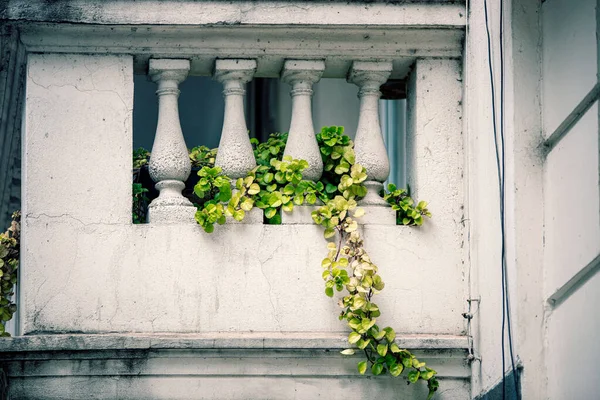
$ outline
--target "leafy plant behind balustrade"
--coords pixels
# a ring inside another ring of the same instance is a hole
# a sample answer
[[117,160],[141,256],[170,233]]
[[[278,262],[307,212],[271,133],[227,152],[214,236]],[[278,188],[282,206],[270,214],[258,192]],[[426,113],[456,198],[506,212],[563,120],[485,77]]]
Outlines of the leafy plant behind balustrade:
[[[385,287],[377,267],[368,256],[356,222],[365,212],[357,206],[357,201],[366,195],[367,190],[363,183],[367,177],[366,169],[356,163],[353,142],[343,132],[343,127],[325,127],[316,135],[325,170],[319,182],[304,180],[301,172],[308,167],[307,161],[294,159],[283,155],[287,138],[286,133],[273,133],[265,143],[251,139],[257,164],[244,178],[238,178],[233,189],[230,178],[222,173],[221,167],[213,166],[217,149],[195,148],[190,151],[190,158],[200,166],[198,183],[194,186],[194,193],[200,201],[197,205],[196,220],[206,232],[213,232],[216,224],[225,224],[227,216],[240,222],[254,206],[263,210],[268,223],[281,223],[281,212],[292,212],[295,205],[316,204],[318,198],[324,205],[312,212],[313,221],[324,227],[328,253],[321,263],[326,295],[332,298],[336,291],[346,293],[339,301],[341,309],[340,320],[345,320],[351,331],[348,337],[349,344],[355,346],[341,352],[345,355],[353,355],[360,351],[365,358],[356,365],[360,374],[365,374],[369,367],[373,375],[388,374],[399,377],[405,370],[408,382],[426,381],[429,389],[428,400],[432,397],[439,386],[435,372],[406,349],[401,349],[395,341],[396,334],[391,327],[380,328],[377,322],[382,313],[373,298]],[[423,224],[423,216],[431,217],[425,202],[419,202],[416,206],[408,191],[390,184],[384,198],[397,213],[397,222],[402,225],[419,226]]]

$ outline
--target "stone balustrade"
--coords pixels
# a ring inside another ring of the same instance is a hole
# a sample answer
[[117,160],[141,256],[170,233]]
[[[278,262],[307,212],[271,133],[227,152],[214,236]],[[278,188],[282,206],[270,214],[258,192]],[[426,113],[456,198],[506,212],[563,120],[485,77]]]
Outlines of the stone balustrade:
[[[151,176],[161,195],[151,203],[149,211],[149,223],[172,223],[193,221],[194,207],[180,194],[190,173],[190,164],[179,120],[177,101],[179,93],[178,84],[185,79],[190,68],[190,61],[183,60],[151,59],[149,74],[158,85],[159,107],[158,127],[149,167]],[[379,86],[386,82],[392,71],[392,63],[388,61],[354,61],[348,74],[348,82],[357,85],[360,102],[358,125],[354,141],[357,162],[367,169],[367,196],[360,202],[367,212],[362,224],[395,224],[395,213],[381,197],[382,184],[388,177],[390,168],[379,122]],[[256,59],[216,59],[212,78],[222,83],[225,106],[223,127],[215,165],[221,167],[224,173],[234,180],[243,176],[257,165],[251,144],[244,114],[245,84],[251,81],[257,68]],[[292,109],[288,140],[284,154],[307,161],[309,166],[304,173],[304,179],[318,181],[323,171],[323,164],[316,138],[312,115],[312,86],[319,81],[326,68],[324,60],[303,60],[291,59],[285,61],[280,78],[291,86]],[[282,213],[282,224],[312,224],[311,212],[316,206],[299,206],[291,213]],[[262,211],[254,208],[243,223],[262,223]]]

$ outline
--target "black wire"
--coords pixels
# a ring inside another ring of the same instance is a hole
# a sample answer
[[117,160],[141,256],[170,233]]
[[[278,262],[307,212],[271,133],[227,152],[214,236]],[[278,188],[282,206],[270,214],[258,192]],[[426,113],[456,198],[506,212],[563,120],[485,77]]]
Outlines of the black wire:
[[[487,0],[484,0],[485,23],[487,38],[488,64],[490,76],[492,113],[493,117],[493,130],[498,179],[500,200],[501,246],[501,275],[502,297],[502,327],[501,331],[502,375],[502,398],[506,400],[506,382],[505,377],[506,365],[505,342],[505,332],[508,327],[508,336],[512,371],[517,399],[520,399],[520,393],[518,379],[515,366],[513,350],[509,295],[507,287],[506,258],[505,231],[505,152],[504,129],[504,60],[503,37],[503,2],[500,0],[500,149],[498,142],[498,137],[494,76],[492,61],[491,37],[489,29],[489,20],[488,15]],[[502,154],[502,163],[500,160],[500,151]]]
[[505,148],[504,125],[505,114],[504,109],[505,102],[504,93],[504,88],[505,84],[504,79],[505,74],[504,67],[504,47],[503,43],[504,23],[504,9],[503,5],[504,1],[500,0],[500,27],[499,31],[500,49],[500,133],[501,142],[502,162],[501,200],[502,246],[502,266],[504,279],[503,284],[503,289],[505,300],[506,314],[506,318],[508,333],[509,349],[511,361],[511,366],[513,378],[517,399],[520,400],[519,376],[515,367],[515,360],[513,347],[512,332],[510,300],[510,294],[508,288],[508,282],[506,262],[505,233]]
[[[500,191],[502,191],[501,184],[501,173],[499,156],[497,144],[497,135],[496,110],[494,76],[492,62],[491,39],[489,28],[487,0],[484,0],[484,6],[485,20],[487,39],[488,61],[491,90],[491,98],[492,114],[493,130],[496,153],[495,152],[497,166],[498,180],[500,187]],[[502,399],[505,400],[506,395],[505,378],[504,380],[506,361],[505,363],[504,339],[505,303],[504,290],[502,290],[502,336],[501,340],[502,356]],[[504,270],[502,267],[502,286],[504,286]],[[502,209],[502,204],[499,205]]]

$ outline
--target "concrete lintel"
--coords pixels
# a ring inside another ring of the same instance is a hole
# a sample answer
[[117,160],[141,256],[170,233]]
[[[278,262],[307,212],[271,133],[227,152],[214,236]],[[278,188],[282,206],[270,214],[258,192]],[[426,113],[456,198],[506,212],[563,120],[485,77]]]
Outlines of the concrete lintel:
[[450,28],[400,25],[384,26],[373,24],[361,26],[343,25],[333,26],[281,25],[212,25],[208,26],[198,25],[151,25],[141,26],[125,25],[117,26],[22,22],[18,24],[21,40],[28,52],[44,53],[133,54],[136,73],[146,73],[149,58],[159,58],[191,59],[190,75],[212,76],[216,59],[234,58],[239,59],[254,59],[258,60],[257,77],[279,77],[285,61],[289,59],[311,60],[322,59],[326,65],[323,78],[345,78],[353,61],[393,60],[392,78],[404,78],[416,58],[461,58],[464,28]]

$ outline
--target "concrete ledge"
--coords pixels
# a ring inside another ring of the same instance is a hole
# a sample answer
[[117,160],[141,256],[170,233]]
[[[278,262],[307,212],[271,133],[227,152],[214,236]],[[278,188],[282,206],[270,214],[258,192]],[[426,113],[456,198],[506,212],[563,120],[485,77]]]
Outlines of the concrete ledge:
[[[257,332],[239,333],[216,332],[199,334],[56,334],[21,336],[0,339],[0,353],[13,352],[21,352],[99,350],[168,349],[330,349],[334,350],[348,348],[346,333],[296,332]],[[468,348],[468,340],[467,336],[443,335],[399,335],[396,341],[401,348],[439,350]]]
[[[0,340],[0,366],[8,379],[8,389],[11,400],[106,399],[117,400],[142,399],[146,400],[171,399],[221,399],[225,400],[260,399],[315,399],[323,397],[333,400],[368,398],[373,395],[382,400],[402,398],[409,399],[425,399],[427,390],[423,383],[407,386],[404,378],[361,376],[355,366],[364,356],[342,356],[338,351],[346,346],[344,334],[298,333],[254,333],[239,334],[218,333],[197,335],[45,335],[9,338]],[[435,400],[463,400],[469,397],[470,366],[465,362],[467,337],[436,335],[412,335],[399,338],[400,345],[408,345],[419,358],[438,371],[441,388]]]

